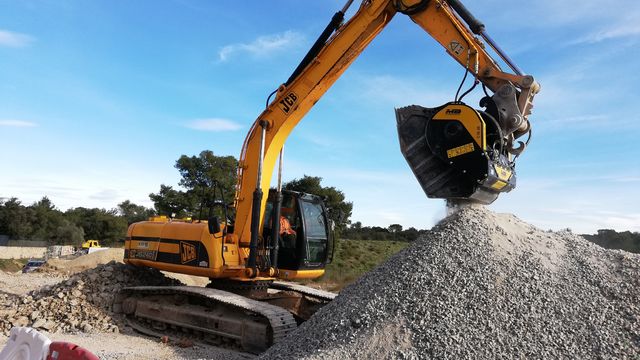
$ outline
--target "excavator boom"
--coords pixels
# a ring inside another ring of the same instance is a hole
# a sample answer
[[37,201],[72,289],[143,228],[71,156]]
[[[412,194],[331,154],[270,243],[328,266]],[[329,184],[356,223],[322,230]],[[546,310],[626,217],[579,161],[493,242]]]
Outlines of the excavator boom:
[[[286,83],[278,88],[274,99],[260,115],[251,128],[246,138],[241,152],[235,205],[237,213],[235,221],[235,234],[241,244],[249,245],[251,241],[252,210],[259,206],[259,212],[254,219],[262,219],[266,200],[262,198],[255,205],[257,189],[261,194],[269,190],[271,177],[278,155],[291,131],[366,47],[399,12],[404,13],[444,47],[447,53],[465,68],[476,79],[494,93],[507,93],[508,111],[493,117],[502,116],[504,122],[509,124],[511,134],[503,134],[510,147],[516,138],[530,132],[529,119],[534,95],[538,92],[539,86],[531,76],[504,72],[486,50],[483,42],[462,22],[461,18],[468,20],[481,37],[490,39],[481,24],[458,1],[430,0],[369,0],[363,2],[354,16],[347,22],[338,26],[350,2],[334,16],[330,24]],[[491,40],[490,45],[520,72],[510,59]],[[478,198],[479,202],[487,203],[496,198],[492,195],[488,198]],[[408,160],[414,173],[420,170]],[[254,230],[261,228],[261,224],[253,223]],[[418,176],[419,181],[425,189],[425,181]],[[485,144],[474,144],[475,148],[483,148]],[[429,192],[425,190],[429,196],[444,197]],[[505,185],[504,191],[510,188]]]

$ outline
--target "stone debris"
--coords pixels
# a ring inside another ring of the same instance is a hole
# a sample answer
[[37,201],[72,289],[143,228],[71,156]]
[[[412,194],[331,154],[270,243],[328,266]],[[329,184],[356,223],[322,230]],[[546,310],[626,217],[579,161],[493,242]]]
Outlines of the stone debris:
[[523,222],[512,215],[496,214],[482,208],[461,209],[444,220],[423,237],[343,290],[339,296],[281,342],[276,344],[260,357],[264,359],[414,359],[437,358],[460,359],[566,358],[579,359],[640,359],[640,255],[604,249],[568,232],[545,232]]
[[[508,214],[495,214],[483,208],[463,208],[440,223],[424,236],[343,290],[339,296],[291,334],[262,355],[263,359],[414,359],[435,358],[468,359],[521,358],[640,359],[640,255],[601,248],[569,232],[544,232]],[[100,333],[114,337],[122,328],[122,319],[111,312],[114,297],[122,287],[145,285],[156,286],[181,284],[154,269],[139,268],[112,261],[72,275],[58,283],[45,285],[34,291],[14,293],[0,291],[0,333],[7,335],[13,326],[28,326],[51,333]],[[187,348],[196,347],[189,339],[177,345]]]
[[111,308],[115,296],[122,287],[148,285],[154,286],[167,285],[179,285],[178,281],[166,277],[160,272],[154,269],[134,267],[113,261],[78,273],[59,283],[42,287],[23,296],[0,292],[0,333],[8,336],[10,329],[15,326],[28,326],[53,333],[60,332],[70,333],[81,332],[89,333],[94,332],[119,332],[122,325],[119,319],[112,317]]

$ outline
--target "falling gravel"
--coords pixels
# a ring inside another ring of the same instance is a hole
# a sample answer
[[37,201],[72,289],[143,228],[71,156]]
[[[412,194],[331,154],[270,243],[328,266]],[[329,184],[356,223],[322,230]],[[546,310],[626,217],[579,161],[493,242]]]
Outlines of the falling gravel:
[[445,219],[424,236],[342,291],[340,295],[285,339],[263,354],[263,359],[338,359],[509,358],[573,358],[640,359],[640,256],[622,251],[605,250],[569,232],[544,232],[508,214],[496,214],[482,208],[466,208]]

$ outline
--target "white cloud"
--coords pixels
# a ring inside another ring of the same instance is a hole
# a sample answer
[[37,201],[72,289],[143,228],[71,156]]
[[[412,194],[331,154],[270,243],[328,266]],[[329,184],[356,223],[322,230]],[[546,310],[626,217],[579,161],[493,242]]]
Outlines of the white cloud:
[[35,38],[29,35],[16,32],[12,32],[7,30],[0,30],[0,46],[13,47],[26,47],[30,45],[35,41]]
[[585,43],[592,44],[604,41],[609,40],[640,35],[640,22],[639,24],[635,17],[633,20],[629,19],[614,25],[609,24],[597,31],[591,33],[572,42],[572,44],[580,44]]
[[21,120],[6,119],[4,120],[0,120],[0,126],[11,127],[36,127],[37,125],[38,124],[32,122]]
[[103,189],[90,195],[91,199],[103,201],[108,202],[106,201],[112,202],[110,203],[116,202],[117,198],[120,196],[117,190],[113,189]]
[[[585,114],[587,115],[579,115],[546,119],[537,121],[537,125],[542,126],[545,131],[551,130],[556,131],[560,129],[566,129],[572,127],[583,130],[586,128],[592,129],[597,127],[601,127],[606,124],[616,120],[615,116],[607,115],[601,115],[597,114],[591,115]],[[612,129],[617,131],[620,127]],[[619,121],[617,126],[621,125]],[[631,119],[629,122],[634,123]]]
[[244,53],[256,57],[268,56],[284,49],[301,45],[304,41],[304,36],[297,32],[289,30],[283,33],[270,35],[261,36],[249,43],[236,43],[224,46],[218,53],[218,59],[221,63],[227,60],[232,56]]
[[211,118],[209,119],[199,119],[191,121],[185,125],[186,127],[197,130],[206,131],[218,132],[225,131],[233,131],[241,129],[242,125],[239,124],[230,120],[218,118]]
[[363,98],[377,103],[390,104],[394,106],[405,106],[409,104],[419,104],[423,103],[434,104],[439,104],[448,101],[453,100],[453,94],[450,90],[451,86],[446,85],[429,83],[422,82],[418,80],[412,80],[389,75],[382,75],[378,76],[366,76],[356,79],[359,83],[358,88],[363,90],[358,94]]

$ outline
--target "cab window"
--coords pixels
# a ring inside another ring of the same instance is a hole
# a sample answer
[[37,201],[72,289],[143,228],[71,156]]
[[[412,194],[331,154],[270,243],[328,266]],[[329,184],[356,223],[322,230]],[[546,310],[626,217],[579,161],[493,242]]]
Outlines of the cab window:
[[320,263],[325,261],[327,248],[327,228],[321,204],[307,201],[301,201],[301,206],[303,213],[305,227],[307,240],[307,260],[312,263]]

